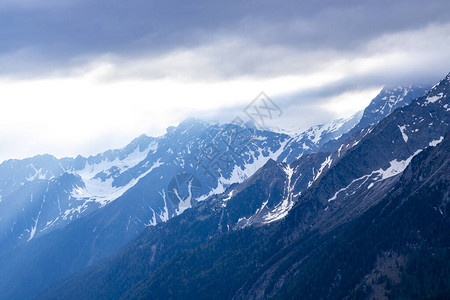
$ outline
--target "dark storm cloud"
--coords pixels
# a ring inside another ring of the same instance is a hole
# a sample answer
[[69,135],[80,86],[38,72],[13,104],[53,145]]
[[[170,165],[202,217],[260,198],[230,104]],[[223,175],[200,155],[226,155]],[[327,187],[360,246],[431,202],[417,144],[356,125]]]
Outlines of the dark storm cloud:
[[[235,37],[247,40],[260,47],[282,47],[298,53],[316,51],[333,51],[336,56],[358,54],[362,47],[371,40],[386,34],[422,28],[430,24],[439,24],[447,21],[450,10],[450,2],[446,1],[249,1],[187,1],[177,0],[159,1],[137,0],[132,1],[102,0],[70,0],[63,3],[55,1],[36,1],[20,0],[15,2],[9,1],[0,4],[0,61],[3,74],[40,74],[70,67],[96,56],[110,54],[123,58],[152,57],[180,49],[190,49],[199,45],[211,43],[220,38]],[[269,57],[272,61],[252,62],[250,54],[230,69],[225,62],[222,67],[224,76],[255,75],[262,72],[267,64],[278,64],[274,57]],[[309,61],[311,68],[320,63],[320,56]],[[231,58],[224,55],[224,60]],[[303,63],[304,69],[309,66]]]

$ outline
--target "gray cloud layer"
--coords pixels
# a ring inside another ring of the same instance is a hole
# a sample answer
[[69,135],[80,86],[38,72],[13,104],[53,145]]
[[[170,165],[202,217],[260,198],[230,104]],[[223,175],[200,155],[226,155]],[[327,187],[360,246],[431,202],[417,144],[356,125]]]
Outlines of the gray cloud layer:
[[[447,22],[450,9],[450,2],[446,1],[284,1],[197,1],[170,0],[162,1],[136,0],[132,1],[100,0],[36,1],[23,0],[0,3],[0,61],[2,74],[30,75],[63,70],[69,66],[75,66],[96,56],[110,54],[124,59],[142,57],[156,57],[178,49],[189,49],[223,40],[243,39],[248,43],[239,47],[221,45],[233,55],[228,55],[214,48],[223,59],[223,63],[215,68],[221,76],[255,75],[264,72],[273,72],[274,65],[290,60],[282,55],[295,55],[303,58],[295,68],[314,68],[330,58],[358,56],[363,51],[371,51],[366,46],[372,40],[387,34],[420,29],[430,24],[442,24]],[[245,46],[254,47],[245,52]],[[261,55],[258,49],[266,49]],[[267,49],[272,49],[272,53],[267,54]],[[230,59],[237,62],[229,64]]]

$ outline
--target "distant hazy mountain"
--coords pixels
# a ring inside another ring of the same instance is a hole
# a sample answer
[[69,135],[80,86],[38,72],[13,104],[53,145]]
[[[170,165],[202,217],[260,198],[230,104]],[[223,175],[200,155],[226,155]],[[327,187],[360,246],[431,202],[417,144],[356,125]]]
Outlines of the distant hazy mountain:
[[142,163],[147,156],[155,151],[157,144],[156,139],[145,136],[141,136],[122,149],[108,151],[96,156],[58,159],[48,154],[22,160],[8,160],[0,165],[0,230],[0,237],[3,247],[8,239],[12,244],[31,240],[55,228],[64,226],[73,220],[104,206],[119,197],[150,171],[159,166],[157,163],[144,166]]
[[244,130],[247,140],[239,155],[229,156],[221,169],[215,166],[203,170],[198,162],[202,149],[212,145],[217,154],[228,151],[226,144],[218,140],[217,135],[232,125],[217,125],[191,120],[183,123],[177,128],[171,128],[166,135],[156,138],[141,136],[122,149],[109,151],[87,158],[82,157],[57,159],[49,155],[39,156],[23,160],[10,160],[0,164],[0,239],[2,246],[29,241],[52,230],[63,226],[74,220],[87,215],[109,204],[119,198],[126,198],[127,206],[131,205],[130,200],[142,208],[142,212],[125,216],[129,224],[123,229],[134,232],[140,231],[148,224],[154,225],[179,213],[183,209],[170,201],[167,195],[167,185],[171,178],[181,171],[193,173],[201,180],[202,186],[198,196],[221,192],[226,185],[244,180],[258,169],[270,158],[276,159],[289,136],[269,132]]

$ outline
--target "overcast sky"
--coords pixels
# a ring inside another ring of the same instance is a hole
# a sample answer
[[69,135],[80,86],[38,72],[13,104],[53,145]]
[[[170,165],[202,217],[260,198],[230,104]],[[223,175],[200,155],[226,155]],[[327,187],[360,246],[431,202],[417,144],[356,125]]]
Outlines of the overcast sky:
[[265,1],[105,0],[0,0],[0,161],[9,158],[21,158],[41,153],[50,153],[59,157],[94,154],[108,149],[121,147],[142,133],[155,136],[163,134],[167,126],[174,125],[188,117],[226,122],[243,115],[242,110],[263,90],[285,113],[271,125],[283,128],[302,128],[352,114],[364,108],[383,86],[405,84],[432,84],[450,72],[450,1]]

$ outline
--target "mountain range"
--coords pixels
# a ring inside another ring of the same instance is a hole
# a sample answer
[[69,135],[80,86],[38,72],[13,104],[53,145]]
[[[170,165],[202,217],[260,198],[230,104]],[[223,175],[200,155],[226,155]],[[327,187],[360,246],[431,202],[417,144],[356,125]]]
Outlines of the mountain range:
[[300,297],[306,299],[376,298],[438,295],[450,287],[447,282],[421,282],[412,295],[408,286],[421,280],[408,270],[431,264],[439,265],[439,274],[445,274],[448,243],[448,183],[449,75],[429,90],[418,86],[384,88],[364,111],[350,118],[312,127],[305,132],[291,135],[259,129],[248,123],[213,124],[191,119],[168,129],[166,134],[157,138],[141,136],[122,149],[108,151],[95,156],[57,159],[49,154],[22,160],[7,160],[0,165],[0,293],[4,299],[22,299],[38,295],[38,299],[220,298],[249,299]]

